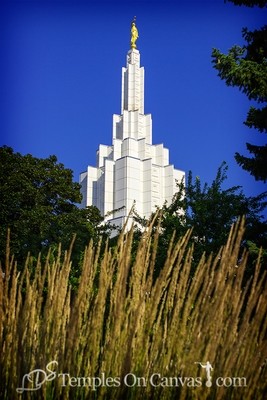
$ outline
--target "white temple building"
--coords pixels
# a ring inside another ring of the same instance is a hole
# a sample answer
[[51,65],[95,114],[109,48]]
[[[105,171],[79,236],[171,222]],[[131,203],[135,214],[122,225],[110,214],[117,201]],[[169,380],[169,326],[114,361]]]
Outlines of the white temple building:
[[[100,144],[97,154],[97,167],[88,166],[87,171],[80,174],[80,181],[83,198],[82,207],[93,205],[99,209],[105,220],[119,227],[123,226],[134,203],[136,212],[142,217],[149,218],[152,212],[166,202],[170,203],[177,189],[177,181],[184,179],[185,173],[174,168],[174,166],[169,164],[169,150],[161,144],[152,144],[152,121],[151,114],[144,114],[144,67],[140,67],[140,54],[136,47],[136,41],[138,37],[138,31],[133,21],[131,33],[131,48],[127,53],[126,67],[122,67],[121,115],[113,115],[113,124],[112,145],[106,145]],[[131,217],[128,223],[131,224]]]

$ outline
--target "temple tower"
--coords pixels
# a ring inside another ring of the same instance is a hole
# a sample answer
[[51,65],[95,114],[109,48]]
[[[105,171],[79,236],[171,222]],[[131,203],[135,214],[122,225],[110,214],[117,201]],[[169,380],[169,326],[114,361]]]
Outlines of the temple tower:
[[185,172],[175,169],[169,162],[169,151],[162,144],[152,145],[152,121],[151,114],[144,114],[144,67],[140,67],[140,54],[136,47],[138,32],[134,20],[131,26],[131,47],[127,54],[126,67],[122,67],[121,115],[113,115],[113,124],[112,145],[108,146],[100,144],[97,154],[97,167],[88,166],[87,171],[80,174],[80,180],[83,198],[82,207],[93,205],[98,207],[105,220],[122,227],[134,203],[135,209],[140,216],[148,218],[157,206],[162,206],[165,201],[170,203],[177,188],[177,181],[181,181],[185,177]]

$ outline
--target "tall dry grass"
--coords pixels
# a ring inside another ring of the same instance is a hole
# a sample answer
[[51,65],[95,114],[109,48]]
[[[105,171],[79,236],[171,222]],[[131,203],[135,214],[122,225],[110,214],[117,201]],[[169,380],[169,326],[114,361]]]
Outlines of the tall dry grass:
[[[258,261],[252,280],[243,288],[243,277],[246,269],[247,255],[243,254],[240,261],[240,246],[244,230],[244,221],[240,220],[231,230],[228,241],[218,254],[207,258],[204,253],[192,279],[190,272],[194,249],[188,248],[189,232],[177,242],[171,241],[165,265],[157,279],[152,281],[157,247],[157,237],[152,237],[152,225],[143,233],[133,265],[131,253],[133,241],[133,231],[121,235],[116,249],[106,248],[104,255],[100,257],[100,245],[96,248],[91,242],[85,250],[82,273],[77,293],[73,294],[69,285],[69,277],[71,266],[71,249],[65,254],[63,262],[60,247],[57,259],[53,260],[48,256],[45,265],[38,260],[33,270],[29,257],[23,273],[19,274],[16,269],[16,263],[9,253],[8,246],[4,271],[0,271],[0,318],[1,380],[0,398],[4,400],[29,399],[240,399],[265,399],[267,375],[266,366],[267,299],[266,274]],[[197,362],[212,364],[212,385],[207,387],[207,372]],[[25,374],[40,368],[39,373]]]

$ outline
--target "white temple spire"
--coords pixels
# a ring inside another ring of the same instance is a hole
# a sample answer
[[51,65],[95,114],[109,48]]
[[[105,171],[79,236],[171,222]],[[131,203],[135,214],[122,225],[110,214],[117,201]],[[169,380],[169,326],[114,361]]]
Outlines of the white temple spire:
[[82,186],[83,201],[82,206],[96,205],[103,216],[109,215],[105,219],[120,227],[123,225],[134,202],[137,213],[142,217],[149,217],[157,206],[162,206],[165,201],[170,202],[176,190],[176,181],[181,181],[184,177],[184,172],[174,169],[173,165],[169,165],[169,152],[162,144],[152,145],[152,121],[151,114],[144,114],[144,67],[140,67],[140,54],[136,47],[136,41],[139,35],[134,19],[131,26],[131,48],[127,54],[126,67],[122,67],[121,115],[113,115],[112,146],[100,145],[97,154],[97,167],[89,166],[85,172],[80,175],[80,182]]

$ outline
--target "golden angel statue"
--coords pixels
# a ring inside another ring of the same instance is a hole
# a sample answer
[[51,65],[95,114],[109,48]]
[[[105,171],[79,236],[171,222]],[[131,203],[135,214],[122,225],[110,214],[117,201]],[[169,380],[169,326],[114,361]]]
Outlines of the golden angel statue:
[[134,49],[136,48],[136,42],[139,36],[138,34],[138,30],[135,24],[135,17],[131,25],[131,48]]

